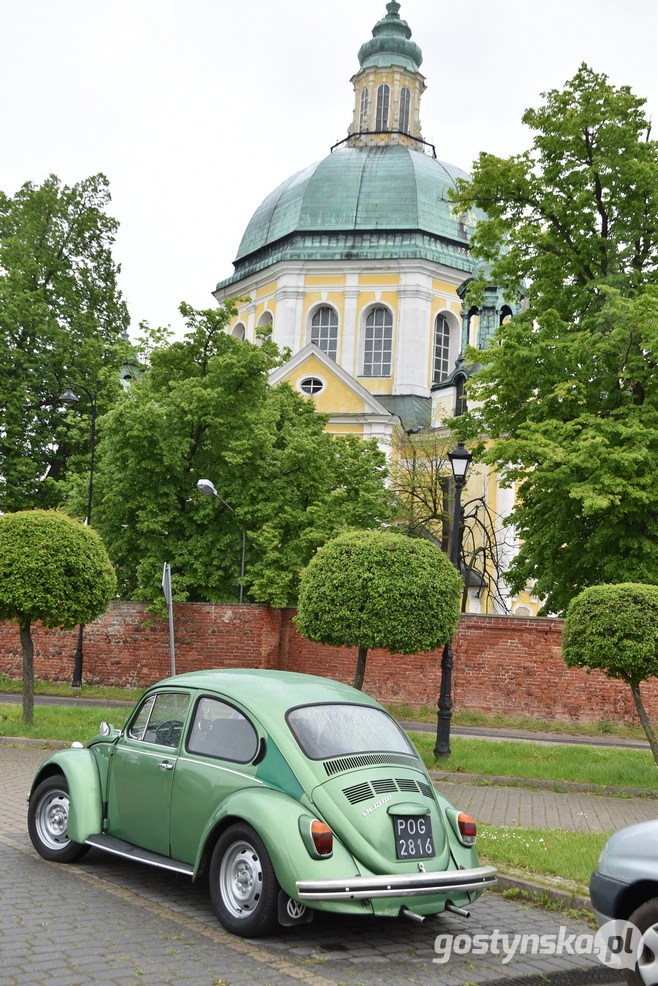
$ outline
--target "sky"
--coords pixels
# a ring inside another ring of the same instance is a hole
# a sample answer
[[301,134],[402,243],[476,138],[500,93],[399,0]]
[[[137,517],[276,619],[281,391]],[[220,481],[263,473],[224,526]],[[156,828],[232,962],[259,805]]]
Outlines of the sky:
[[[109,178],[112,200],[109,212],[121,223],[113,253],[121,268],[120,285],[129,306],[133,333],[141,320],[183,331],[178,306],[183,299],[197,308],[214,307],[213,287],[231,274],[242,233],[259,203],[287,177],[327,155],[332,144],[346,137],[354,100],[350,78],[358,69],[357,51],[385,10],[385,0],[37,0],[0,0],[0,189],[11,195],[27,180],[38,184],[53,172],[68,186],[100,171]],[[520,120],[526,107],[541,105],[541,92],[562,87],[583,62],[646,99],[658,134],[658,0],[401,0],[401,12],[423,52],[422,70],[428,87],[420,107],[424,139],[436,145],[438,157],[468,171],[481,150],[505,156],[526,150],[533,136]]]

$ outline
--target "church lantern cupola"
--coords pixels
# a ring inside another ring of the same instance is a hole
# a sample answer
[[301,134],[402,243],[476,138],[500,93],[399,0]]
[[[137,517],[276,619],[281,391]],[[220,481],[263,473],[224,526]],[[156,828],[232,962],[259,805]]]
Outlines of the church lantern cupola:
[[358,54],[361,70],[352,78],[355,94],[355,105],[352,123],[349,129],[348,145],[357,147],[362,146],[399,144],[422,149],[422,134],[420,122],[420,100],[425,88],[425,81],[419,70],[422,60],[421,48],[411,40],[411,31],[407,23],[399,17],[400,4],[395,0],[389,0],[386,16],[377,22],[372,32],[372,38],[362,45]]

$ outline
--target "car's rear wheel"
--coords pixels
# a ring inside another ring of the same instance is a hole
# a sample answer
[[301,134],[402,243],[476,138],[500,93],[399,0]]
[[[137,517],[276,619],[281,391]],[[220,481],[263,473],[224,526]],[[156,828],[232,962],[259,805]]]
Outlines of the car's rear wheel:
[[68,826],[70,803],[67,781],[63,775],[48,777],[38,785],[31,797],[28,810],[28,830],[33,846],[42,857],[48,860],[60,862],[74,862],[87,852],[89,847],[71,840],[68,835]]
[[658,982],[658,898],[653,898],[643,904],[632,913],[628,920],[638,928],[642,935],[642,947],[635,968],[631,970],[625,970],[626,981],[631,986],[657,986]]
[[273,932],[277,926],[277,902],[280,889],[266,848],[257,833],[247,824],[235,824],[226,830],[218,840],[211,859],[209,879],[211,903],[220,921],[227,930],[242,937],[258,937]]

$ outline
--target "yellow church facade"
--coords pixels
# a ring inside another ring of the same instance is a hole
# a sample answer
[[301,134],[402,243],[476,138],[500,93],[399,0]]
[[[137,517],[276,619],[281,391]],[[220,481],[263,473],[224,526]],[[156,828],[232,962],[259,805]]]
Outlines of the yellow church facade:
[[[229,329],[236,337],[256,342],[260,330],[267,329],[280,347],[290,349],[291,359],[270,375],[273,386],[285,381],[316,404],[318,411],[328,415],[328,430],[337,435],[349,433],[376,440],[395,464],[395,447],[424,430],[440,428],[443,420],[464,412],[469,368],[462,357],[467,344],[484,347],[499,324],[516,311],[493,287],[478,310],[468,307],[467,285],[477,272],[468,241],[478,217],[454,214],[449,191],[467,173],[437,157],[435,148],[422,137],[420,106],[426,82],[420,71],[422,53],[399,14],[400,4],[392,0],[358,54],[360,69],[352,78],[355,100],[347,137],[324,158],[289,177],[258,206],[244,232],[231,275],[216,286],[215,299],[239,298],[238,312]],[[494,473],[473,468],[467,487],[468,496],[484,504],[500,526],[501,564],[515,548],[503,545],[502,520],[510,511],[512,491],[502,489]],[[488,591],[489,580],[479,578],[469,588],[469,611],[536,613],[537,605],[529,597],[516,599]]]

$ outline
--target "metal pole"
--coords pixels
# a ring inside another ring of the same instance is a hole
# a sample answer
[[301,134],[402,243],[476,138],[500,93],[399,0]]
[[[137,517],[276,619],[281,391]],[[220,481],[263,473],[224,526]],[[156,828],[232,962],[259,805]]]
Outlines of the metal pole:
[[[440,690],[438,702],[438,713],[436,743],[433,753],[438,758],[447,758],[451,755],[450,740],[450,733],[452,710],[452,687],[453,655],[452,640],[445,644],[442,655]],[[455,568],[460,572],[461,523],[461,496],[466,477],[455,477],[455,493],[452,532],[450,550],[450,559]]]
[[243,585],[245,570],[246,539],[246,529],[242,527],[242,545],[241,568],[239,595],[239,601],[241,605],[243,601]]
[[[87,511],[85,521],[85,526],[90,526],[91,521],[93,494],[93,479],[95,448],[95,431],[97,407],[96,402],[96,393],[92,393],[83,388],[90,398],[91,406],[90,451],[90,464],[87,505]],[[83,662],[83,639],[84,625],[80,624],[79,627],[77,648],[74,657],[74,669],[71,684],[71,688],[80,688],[82,684]]]

